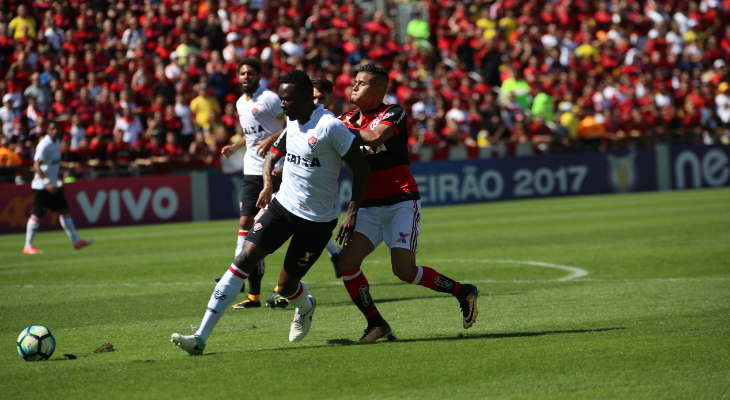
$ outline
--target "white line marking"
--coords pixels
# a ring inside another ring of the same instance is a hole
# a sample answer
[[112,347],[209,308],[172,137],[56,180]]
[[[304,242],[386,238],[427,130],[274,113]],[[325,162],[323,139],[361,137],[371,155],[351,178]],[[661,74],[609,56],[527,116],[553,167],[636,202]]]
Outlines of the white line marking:
[[[624,279],[620,278],[610,279],[602,279],[580,278],[590,273],[584,269],[576,267],[535,261],[475,259],[438,259],[431,260],[427,263],[497,263],[529,265],[557,269],[570,272],[569,276],[557,279],[537,280],[465,280],[461,282],[480,283],[503,284],[527,283],[576,282],[617,282],[621,283],[640,282],[707,282],[730,281],[730,277],[682,278],[634,278]],[[87,284],[39,285],[0,285],[2,289],[21,288],[35,288],[42,289],[50,287],[111,287],[118,286],[122,287],[149,286],[176,286],[207,285],[214,288],[215,284],[212,280],[201,282],[158,282],[136,283],[109,283]],[[342,285],[342,281],[307,281],[308,284],[329,285]],[[370,285],[397,285],[405,283],[397,281],[371,282]],[[390,260],[365,260],[365,264],[389,264]],[[261,283],[275,286],[276,282],[265,281]]]
[[[162,282],[140,283],[116,283],[82,284],[42,285],[0,285],[0,288],[5,289],[23,288],[24,289],[44,289],[52,287],[62,288],[65,287],[85,287],[89,288],[98,287],[109,287],[120,286],[124,287],[147,286],[180,286],[203,285],[215,286],[215,282],[209,281],[204,282]],[[664,278],[610,279],[574,279],[568,282],[626,283],[639,282],[723,282],[730,281],[730,278],[722,277],[709,277],[707,278]],[[510,284],[529,283],[545,283],[566,282],[555,280],[463,280],[461,282],[474,283]],[[310,285],[342,285],[342,281],[306,281]],[[370,285],[393,285],[406,284],[402,282],[390,281],[392,282],[371,282]],[[276,283],[272,281],[264,281],[261,283],[273,286]]]
[[[516,264],[536,266],[550,268],[558,269],[571,272],[571,275],[562,278],[549,280],[520,280],[510,281],[519,283],[524,282],[535,282],[558,281],[568,281],[588,275],[589,272],[581,268],[535,261],[509,260],[477,259],[435,259],[425,263],[425,265],[432,263],[493,263]],[[380,264],[381,263],[389,263],[389,261],[372,260],[370,263]],[[472,282],[495,282],[490,280],[477,280]],[[495,281],[498,282],[507,282],[505,281]]]

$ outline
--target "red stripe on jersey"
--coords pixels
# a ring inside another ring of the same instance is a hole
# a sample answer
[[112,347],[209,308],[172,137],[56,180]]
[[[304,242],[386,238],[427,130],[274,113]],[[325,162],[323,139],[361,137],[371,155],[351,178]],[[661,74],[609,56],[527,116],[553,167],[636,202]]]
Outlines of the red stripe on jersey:
[[398,127],[396,125],[389,121],[381,121],[380,124],[386,125],[392,128],[394,131],[395,132],[394,137],[398,135],[399,133]]
[[384,198],[401,194],[405,192],[417,192],[418,188],[417,184],[410,171],[410,165],[399,165],[394,167],[378,171],[372,171],[370,177],[364,199],[377,199]]
[[280,157],[284,157],[286,154],[287,153],[283,153],[278,150],[273,146],[270,149],[271,152]]

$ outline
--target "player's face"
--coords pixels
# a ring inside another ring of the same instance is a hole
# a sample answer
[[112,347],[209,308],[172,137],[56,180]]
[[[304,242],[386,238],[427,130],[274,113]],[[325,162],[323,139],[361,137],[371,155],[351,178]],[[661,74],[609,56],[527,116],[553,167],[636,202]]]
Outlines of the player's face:
[[56,124],[50,124],[47,130],[47,133],[50,138],[54,141],[56,141],[58,138],[58,128]]
[[350,101],[350,103],[360,106],[362,104],[368,104],[374,101],[374,100],[378,95],[378,87],[374,83],[374,75],[369,73],[361,72],[357,74],[357,75],[354,81]]
[[297,120],[305,106],[305,99],[301,91],[296,92],[294,84],[284,84],[280,85],[279,94],[281,101],[281,107],[289,119]]
[[260,77],[258,73],[251,66],[247,65],[242,65],[238,72],[239,83],[242,85],[245,92],[253,92],[258,88],[259,84]]
[[326,93],[320,92],[317,88],[313,88],[313,99],[315,104],[322,104],[325,109],[329,109],[331,106],[333,101],[332,100],[332,95]]

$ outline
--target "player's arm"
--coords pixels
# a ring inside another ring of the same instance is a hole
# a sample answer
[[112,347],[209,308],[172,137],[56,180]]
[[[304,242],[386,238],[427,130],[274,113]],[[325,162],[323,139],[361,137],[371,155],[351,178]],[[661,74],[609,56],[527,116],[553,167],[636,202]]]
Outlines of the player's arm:
[[56,189],[54,184],[44,173],[41,168],[42,160],[35,160],[33,166],[34,171],[43,181],[45,187],[51,194],[55,193]]
[[283,157],[272,152],[269,152],[266,156],[262,168],[263,188],[259,195],[256,205],[259,208],[264,208],[271,203],[273,192],[273,183],[272,172],[276,163]]
[[362,130],[350,129],[350,132],[355,135],[355,141],[360,145],[366,145],[372,148],[376,148],[392,137],[395,136],[396,132],[393,127],[387,124],[380,124],[373,130]]
[[366,190],[370,175],[370,168],[364,156],[361,151],[358,143],[354,139],[351,146],[343,158],[345,162],[350,169],[353,179],[351,200],[348,206],[346,215],[341,222],[336,236],[335,241],[342,245],[351,242],[355,229],[356,222],[359,209]]
[[221,150],[221,154],[226,158],[230,157],[246,145],[246,139],[244,134],[241,139],[236,142],[236,143],[224,146]]
[[258,145],[259,147],[256,153],[263,157],[268,153],[271,147],[278,139],[282,133],[286,128],[286,127],[277,133],[266,138],[258,142],[253,143],[253,145]]

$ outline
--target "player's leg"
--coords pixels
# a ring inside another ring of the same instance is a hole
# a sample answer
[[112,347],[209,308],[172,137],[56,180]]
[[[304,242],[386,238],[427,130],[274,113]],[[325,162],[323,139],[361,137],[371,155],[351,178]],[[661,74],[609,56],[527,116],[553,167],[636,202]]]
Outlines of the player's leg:
[[316,307],[316,299],[308,293],[308,286],[301,280],[304,276],[325,250],[326,245],[337,223],[336,219],[329,222],[313,222],[291,215],[292,223],[295,228],[295,232],[290,243],[280,275],[278,286],[280,295],[287,298],[289,303],[296,307],[295,314],[290,330],[289,341],[294,342],[301,341],[308,333],[310,329],[313,315]]
[[342,250],[331,240],[329,240],[326,246],[326,249],[329,255],[331,261],[333,265],[336,278],[341,278],[341,274],[338,269],[339,257]]
[[55,194],[51,195],[51,199],[49,208],[59,214],[59,220],[62,227],[71,240],[75,249],[78,250],[93,243],[93,240],[84,240],[79,237],[76,231],[75,225],[69,212],[69,208],[67,204],[63,187],[60,187]]
[[253,240],[246,240],[242,250],[217,284],[209,300],[207,310],[204,316],[199,329],[192,335],[181,335],[177,333],[172,335],[172,341],[191,355],[197,355],[201,354],[212,331],[226,310],[233,302],[245,280],[257,267],[260,260],[283,245],[294,232],[286,219],[282,219],[278,213],[267,213],[262,219],[263,227]]
[[43,190],[33,189],[34,197],[33,212],[29,218],[27,225],[26,236],[26,240],[23,251],[24,254],[39,254],[42,252],[34,246],[34,240],[40,225],[40,221],[45,214],[47,209],[47,205],[49,194],[47,190]]
[[367,209],[360,209],[358,216],[355,233],[351,242],[343,247],[338,266],[342,275],[343,283],[351,299],[366,319],[368,324],[359,342],[366,343],[373,342],[381,338],[394,339],[391,329],[379,312],[369,290],[369,283],[361,267],[363,261],[375,248],[382,240],[382,227],[376,218],[377,210]]
[[477,304],[478,290],[474,285],[462,284],[427,266],[416,266],[416,254],[418,247],[418,239],[420,228],[420,201],[402,202],[395,210],[391,219],[384,230],[384,240],[391,250],[391,261],[393,273],[401,280],[410,284],[423,286],[437,292],[447,293],[457,298],[461,307],[463,316],[463,327],[467,329],[472,326],[478,314]]

